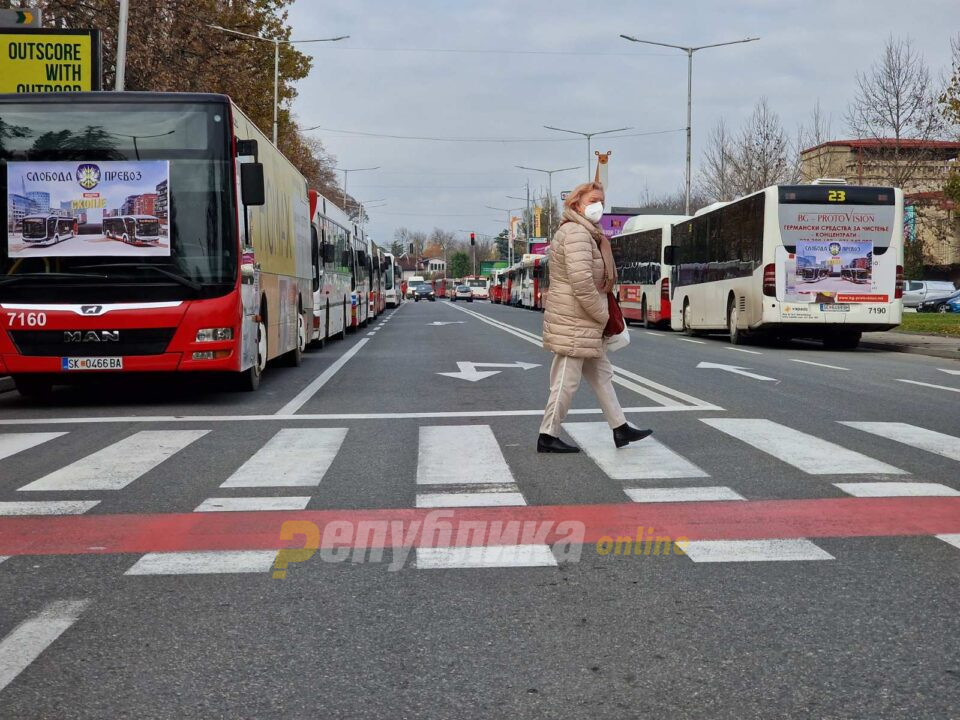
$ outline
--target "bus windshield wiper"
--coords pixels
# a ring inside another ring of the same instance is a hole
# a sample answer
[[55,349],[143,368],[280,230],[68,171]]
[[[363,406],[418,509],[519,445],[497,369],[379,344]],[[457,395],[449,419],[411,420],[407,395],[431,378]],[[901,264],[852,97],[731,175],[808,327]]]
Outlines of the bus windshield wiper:
[[0,285],[8,284],[24,280],[31,279],[62,278],[78,278],[107,279],[108,276],[99,274],[87,273],[57,272],[51,273],[20,273],[3,277],[0,281]]
[[114,268],[144,270],[152,270],[165,276],[184,286],[189,288],[196,292],[202,291],[202,285],[181,274],[170,271],[161,266],[149,264],[131,263],[110,263],[85,266],[77,266],[82,269]]

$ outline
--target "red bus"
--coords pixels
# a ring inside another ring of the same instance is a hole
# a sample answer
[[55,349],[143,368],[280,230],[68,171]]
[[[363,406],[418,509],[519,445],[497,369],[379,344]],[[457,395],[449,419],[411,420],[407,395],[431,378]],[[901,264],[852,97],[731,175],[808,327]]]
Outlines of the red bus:
[[669,324],[671,315],[670,294],[670,281],[671,267],[663,262],[663,250],[671,242],[671,226],[689,218],[679,215],[640,215],[630,218],[624,225],[623,233],[613,237],[611,241],[618,277],[618,286],[616,290],[625,319],[641,323],[646,327],[653,325]]
[[[313,303],[312,280],[318,271],[311,259],[311,229],[306,180],[226,95],[130,92],[0,94],[0,125],[26,129],[3,139],[0,155],[7,177],[34,178],[32,191],[48,192],[55,203],[69,200],[86,211],[74,240],[49,247],[23,249],[10,242],[11,222],[2,216],[0,226],[7,235],[0,252],[0,371],[10,374],[21,393],[35,396],[89,372],[229,372],[241,388],[256,389],[268,360],[279,358],[298,366],[305,347]],[[159,220],[162,239],[156,248],[102,242],[102,224],[108,210],[112,216],[147,212]],[[162,182],[145,181],[156,168],[164,168]],[[111,177],[127,197],[111,197]],[[57,172],[29,172],[42,164],[57,166]],[[43,162],[36,161],[36,143],[44,143]],[[67,138],[60,147],[45,141],[50,138]],[[141,195],[129,195],[131,185],[143,188]]]

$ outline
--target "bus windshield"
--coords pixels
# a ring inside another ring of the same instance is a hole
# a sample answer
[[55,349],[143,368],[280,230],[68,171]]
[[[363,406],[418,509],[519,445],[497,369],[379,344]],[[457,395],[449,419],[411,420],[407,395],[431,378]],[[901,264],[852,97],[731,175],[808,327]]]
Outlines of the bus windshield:
[[[48,297],[54,287],[58,298],[68,302],[102,301],[158,301],[220,296],[235,286],[238,266],[237,218],[233,198],[228,105],[220,102],[159,102],[138,93],[121,102],[27,101],[6,97],[0,104],[0,195],[11,200],[0,204],[0,227],[6,236],[0,252],[0,302]],[[136,221],[136,237],[163,237],[164,253],[146,254],[113,239],[99,243],[90,240],[103,232],[109,209],[96,212],[69,209],[70,203],[53,197],[40,186],[7,186],[14,169],[41,163],[102,163],[110,161],[168,161],[168,179],[153,197],[132,195],[125,200],[130,208],[116,214],[144,215]],[[25,214],[71,212],[78,236],[43,249],[43,256],[30,257],[30,251],[14,256],[15,238],[48,235],[43,219],[27,220]],[[171,272],[188,280],[180,283],[168,277]],[[98,254],[98,248],[110,248],[110,253]],[[25,275],[14,283],[12,275]]]

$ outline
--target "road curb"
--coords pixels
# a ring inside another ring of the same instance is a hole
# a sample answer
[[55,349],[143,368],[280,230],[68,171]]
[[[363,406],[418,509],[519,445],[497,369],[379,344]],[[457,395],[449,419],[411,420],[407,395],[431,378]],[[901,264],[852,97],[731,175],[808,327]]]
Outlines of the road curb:
[[880,342],[860,341],[860,347],[871,349],[922,355],[951,359],[960,360],[960,349],[952,349],[930,348],[907,344]]

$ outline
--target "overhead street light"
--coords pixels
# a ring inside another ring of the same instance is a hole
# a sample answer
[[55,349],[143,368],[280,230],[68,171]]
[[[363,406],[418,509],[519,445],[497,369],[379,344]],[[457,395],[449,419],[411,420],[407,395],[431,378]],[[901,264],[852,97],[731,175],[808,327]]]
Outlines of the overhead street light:
[[488,209],[500,211],[506,213],[507,221],[508,245],[508,266],[512,266],[514,254],[513,242],[509,241],[510,225],[511,213],[525,209],[523,207],[515,208],[503,208],[486,205]]
[[550,170],[517,165],[515,167],[522,169],[544,173],[548,174],[548,189],[550,200],[548,207],[548,234],[550,229],[552,226],[552,208],[554,197],[552,191],[552,174],[559,172],[568,171],[578,169],[577,167],[572,167]]
[[587,182],[591,181],[590,173],[591,165],[591,138],[594,136],[634,129],[632,127],[628,127],[592,132],[585,132],[560,128],[557,127],[544,125],[543,128],[584,136],[587,141]]
[[693,53],[699,50],[723,46],[753,42],[761,38],[751,37],[739,40],[690,47],[640,39],[622,33],[619,37],[632,42],[667,47],[677,49],[687,53],[688,59],[687,115],[686,136],[686,169],[685,192],[685,214],[690,216],[691,184],[691,127],[692,105],[692,67]]
[[278,96],[279,76],[279,46],[283,44],[288,45],[321,42],[334,42],[349,38],[349,35],[338,36],[330,38],[324,38],[300,40],[284,40],[277,38],[268,38],[227,28],[217,25],[208,23],[207,26],[227,33],[251,39],[274,43],[274,101],[273,124],[273,144],[277,146],[278,136],[278,112],[279,100]]

